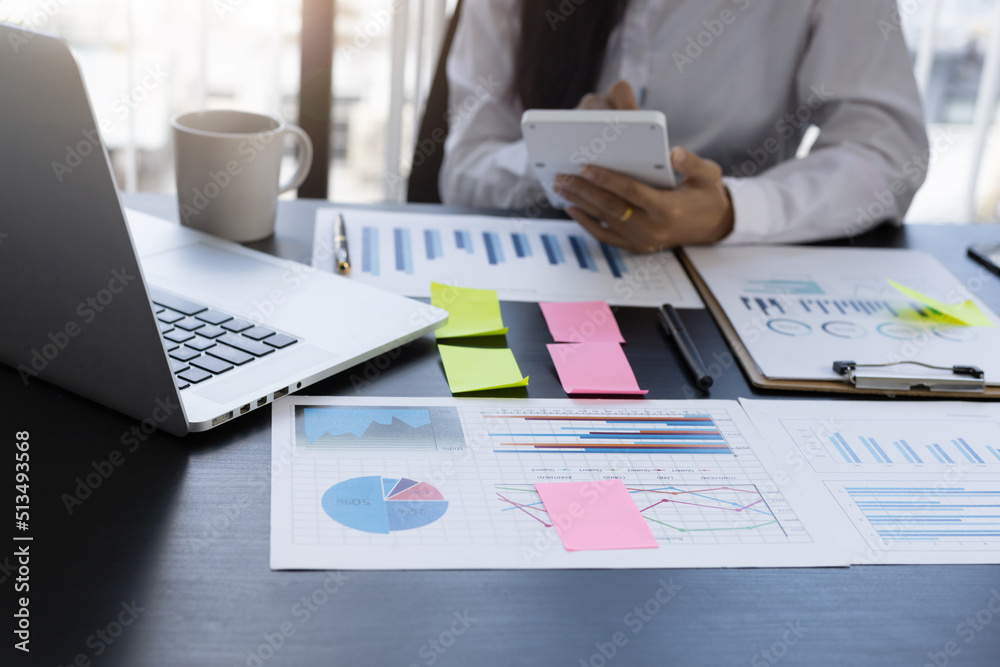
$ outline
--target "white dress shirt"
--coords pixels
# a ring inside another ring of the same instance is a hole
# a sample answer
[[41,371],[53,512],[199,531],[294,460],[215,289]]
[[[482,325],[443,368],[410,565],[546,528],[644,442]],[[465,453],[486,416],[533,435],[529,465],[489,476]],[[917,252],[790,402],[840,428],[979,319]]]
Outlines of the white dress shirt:
[[[734,207],[735,227],[724,243],[794,242],[853,236],[885,219],[901,220],[926,173],[929,150],[921,104],[893,0],[631,0],[623,20],[610,37],[596,92],[606,92],[617,79],[630,82],[643,108],[665,112],[671,145],[682,146],[721,164]],[[450,129],[439,183],[444,203],[522,209],[545,199],[531,168],[520,130],[521,104],[509,94],[520,19],[519,0],[466,0],[448,62]],[[795,158],[804,133],[811,124],[819,127],[819,137],[807,157]],[[557,31],[562,22],[553,14],[550,23]]]

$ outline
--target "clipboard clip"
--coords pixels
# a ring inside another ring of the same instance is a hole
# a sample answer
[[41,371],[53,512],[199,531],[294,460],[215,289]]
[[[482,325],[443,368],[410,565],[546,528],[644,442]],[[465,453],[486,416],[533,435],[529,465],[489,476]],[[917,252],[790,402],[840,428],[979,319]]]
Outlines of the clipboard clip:
[[[859,389],[872,389],[894,391],[922,390],[948,392],[984,392],[986,384],[984,371],[974,366],[937,366],[916,361],[904,361],[880,364],[859,364],[853,361],[835,361],[832,366],[834,372]],[[934,370],[950,372],[952,375],[916,376],[893,373],[879,373],[876,369],[898,366],[905,364],[911,364]]]

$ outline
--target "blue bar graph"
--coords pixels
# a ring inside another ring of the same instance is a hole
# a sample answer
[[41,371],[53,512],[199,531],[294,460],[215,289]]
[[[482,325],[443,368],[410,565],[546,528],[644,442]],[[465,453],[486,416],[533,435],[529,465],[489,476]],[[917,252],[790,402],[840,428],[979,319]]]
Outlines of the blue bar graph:
[[[860,425],[853,433],[836,432],[831,435],[822,434],[821,439],[830,444],[829,455],[836,460],[851,464],[903,465],[907,464],[922,465],[930,463],[947,464],[971,464],[995,466],[1000,459],[1000,445],[988,446],[982,440],[990,437],[982,433],[971,437],[972,443],[961,437],[941,437],[943,428],[936,433],[932,431],[917,435],[918,431],[903,431],[911,434],[910,441],[919,438],[931,444],[911,445],[907,438],[892,438],[892,431],[884,430],[877,438],[868,434],[860,434],[868,429]],[[854,442],[854,448],[848,444],[848,437]]]
[[835,447],[847,463],[854,463],[853,459],[849,456],[847,452],[841,445],[837,438],[830,436],[830,441]]
[[[868,300],[837,300],[818,298],[809,298],[801,297],[796,301],[807,313],[821,312],[826,315],[836,314],[854,318],[861,315],[869,316],[874,315],[881,315],[880,311],[887,311],[896,316],[896,312],[888,302]],[[747,292],[765,293],[764,290],[756,290],[746,289]],[[790,295],[798,292],[789,292]]]
[[921,459],[905,440],[900,440],[899,442],[902,446],[908,452],[910,457],[912,457],[912,462],[919,463],[923,463]]
[[432,229],[424,229],[424,236],[427,260],[432,260],[443,257],[443,253],[440,230]]
[[1000,490],[975,490],[963,487],[942,488],[930,487],[845,487],[853,502],[882,539],[897,541],[960,541],[973,539],[982,544],[982,538],[1000,539]]
[[409,274],[414,274],[410,230],[406,228],[394,228],[394,234],[395,256],[395,266],[397,271],[403,271]]
[[859,438],[864,446],[865,446],[876,462],[883,463],[883,459],[881,458],[876,450],[868,440],[865,437],[861,436]]
[[549,234],[542,234],[541,238],[549,264],[554,265],[565,263],[565,258],[556,236]]
[[954,463],[953,459],[937,444],[933,444],[928,447],[936,454],[934,455],[938,457],[939,461],[950,463]]
[[896,441],[893,443],[900,452],[904,457],[907,462],[911,463],[915,462],[908,451],[902,445],[899,441]]
[[455,230],[454,234],[455,238],[456,248],[461,250],[465,250],[467,254],[473,254],[474,252],[472,237],[471,232],[464,230]]
[[506,261],[500,241],[499,235],[494,232],[484,232],[483,237],[489,263],[495,265]]
[[962,447],[960,443],[956,440],[952,440],[951,442],[967,461],[971,463],[975,463],[975,459],[971,456],[969,452],[966,448]]
[[512,242],[515,249],[516,256],[520,258],[533,257],[531,245],[527,236],[527,235],[520,233],[512,233],[511,236]]
[[588,248],[584,237],[576,235],[572,235],[568,237],[580,268],[594,272],[598,271],[595,261]]
[[970,462],[981,463],[985,463],[982,459],[968,444],[963,438],[959,438],[952,441],[955,445],[966,457]]
[[844,456],[848,463],[860,463],[860,459],[850,447],[846,441],[840,433],[835,433],[834,436],[835,440],[834,443]]
[[362,231],[362,271],[375,276],[379,276],[379,265],[378,228],[365,226]]
[[627,267],[621,256],[620,250],[616,247],[601,243],[600,245],[603,253],[609,265],[611,272],[615,278],[620,278],[628,271]]
[[880,445],[876,442],[874,438],[869,437],[868,439],[871,444],[879,455],[881,459],[881,462],[888,463],[892,463],[891,459],[887,455]]
[[710,415],[692,415],[681,417],[619,417],[599,416],[487,415],[495,430],[488,434],[497,439],[498,448],[493,453],[532,454],[578,452],[596,453],[691,454],[734,455],[725,438]]

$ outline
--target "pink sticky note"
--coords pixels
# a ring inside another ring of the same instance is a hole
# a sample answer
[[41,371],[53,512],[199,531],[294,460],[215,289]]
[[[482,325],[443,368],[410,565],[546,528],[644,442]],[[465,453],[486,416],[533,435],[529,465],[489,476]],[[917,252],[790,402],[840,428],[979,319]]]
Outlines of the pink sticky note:
[[547,346],[563,387],[567,394],[594,394],[645,395],[649,390],[641,390],[628,361],[619,343],[610,342],[566,344],[548,344]]
[[621,479],[609,480],[578,482],[536,483],[535,487],[564,547],[569,551],[644,548],[659,548],[647,524]]
[[625,342],[613,314],[605,301],[592,301],[588,302],[544,302],[539,304],[554,342],[578,343],[597,342]]

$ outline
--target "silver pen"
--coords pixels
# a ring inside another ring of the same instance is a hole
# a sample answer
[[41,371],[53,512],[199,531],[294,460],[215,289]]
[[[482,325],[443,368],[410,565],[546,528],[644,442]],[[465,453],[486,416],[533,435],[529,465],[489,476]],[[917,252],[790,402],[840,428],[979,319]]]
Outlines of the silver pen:
[[348,251],[345,221],[342,214],[338,213],[337,218],[337,224],[333,240],[334,246],[336,269],[339,274],[346,275],[350,273],[350,261]]

